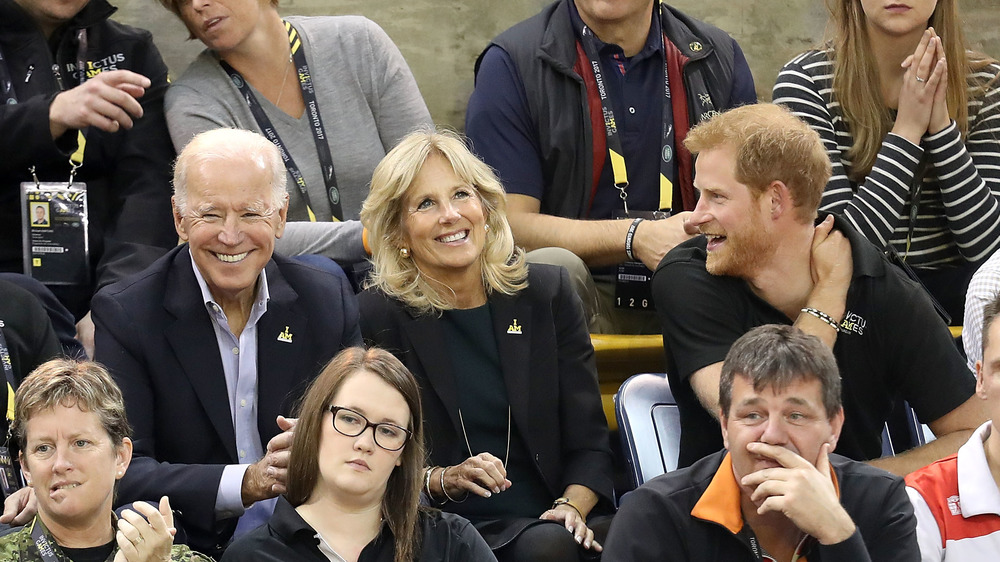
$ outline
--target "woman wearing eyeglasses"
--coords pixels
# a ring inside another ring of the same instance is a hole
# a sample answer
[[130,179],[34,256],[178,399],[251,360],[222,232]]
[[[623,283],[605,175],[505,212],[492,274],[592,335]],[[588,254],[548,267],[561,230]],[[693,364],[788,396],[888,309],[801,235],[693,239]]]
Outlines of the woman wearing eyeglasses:
[[493,561],[492,552],[468,521],[460,517],[418,507],[424,451],[422,417],[419,390],[413,377],[395,357],[380,349],[347,348],[337,355],[311,384],[300,407],[288,469],[288,492],[280,497],[268,525],[256,529],[229,547],[223,561],[258,560],[269,561],[320,560],[347,561],[370,560],[402,562],[418,561]]
[[423,393],[430,461],[422,479],[425,491],[441,508],[472,519],[500,560],[574,561],[599,556],[601,539],[611,519],[593,516],[611,512],[611,458],[591,345],[580,301],[572,290],[565,269],[543,265],[525,266],[521,251],[515,247],[506,217],[503,188],[489,168],[469,152],[462,140],[451,134],[419,131],[403,139],[376,168],[361,217],[371,234],[374,268],[373,284],[360,297],[362,333],[368,340],[397,354],[417,377]]

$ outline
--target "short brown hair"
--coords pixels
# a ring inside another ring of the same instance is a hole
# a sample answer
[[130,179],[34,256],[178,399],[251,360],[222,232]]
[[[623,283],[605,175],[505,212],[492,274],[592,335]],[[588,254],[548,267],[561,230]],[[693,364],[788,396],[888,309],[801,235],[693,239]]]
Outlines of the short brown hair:
[[989,343],[989,331],[993,323],[1000,314],[1000,293],[997,293],[990,302],[987,303],[983,310],[983,316],[981,337],[983,358],[985,358],[985,351]]
[[361,371],[371,372],[401,393],[410,411],[409,431],[413,432],[401,455],[401,463],[390,475],[382,502],[382,514],[396,538],[395,561],[399,562],[411,560],[419,550],[420,536],[417,519],[425,456],[420,389],[412,374],[396,357],[383,349],[354,347],[342,350],[328,363],[307,390],[297,411],[298,422],[290,455],[286,498],[294,507],[303,504],[313,493],[319,478],[319,447],[324,416],[336,394],[349,377]]
[[762,103],[738,107],[719,114],[691,129],[683,144],[693,154],[728,146],[736,149],[735,179],[749,187],[752,194],[758,198],[772,181],[781,181],[788,187],[800,221],[809,223],[814,220],[824,190],[832,172],[832,167],[819,135],[785,108],[774,104]]
[[829,419],[835,416],[842,406],[840,374],[832,350],[815,337],[789,325],[765,325],[757,327],[740,337],[729,350],[723,364],[720,382],[719,401],[723,415],[728,417],[732,403],[732,390],[734,377],[741,376],[748,380],[756,392],[769,387],[777,392],[797,380],[820,380],[823,406]]
[[27,441],[27,424],[33,416],[57,406],[76,407],[85,412],[94,412],[116,448],[122,445],[124,439],[131,435],[121,391],[103,366],[95,362],[61,358],[51,360],[39,366],[27,376],[18,388],[15,397],[15,418],[12,423],[11,430],[21,450],[25,449]]

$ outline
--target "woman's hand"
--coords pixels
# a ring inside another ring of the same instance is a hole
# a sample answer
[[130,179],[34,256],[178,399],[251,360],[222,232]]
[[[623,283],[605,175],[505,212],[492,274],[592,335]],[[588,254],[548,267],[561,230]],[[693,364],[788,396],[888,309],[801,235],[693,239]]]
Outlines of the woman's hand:
[[899,92],[897,117],[893,127],[892,132],[905,138],[918,146],[922,137],[929,129],[932,115],[939,88],[944,80],[946,61],[939,55],[940,41],[933,29],[929,27],[924,33],[913,54],[903,61],[902,66],[905,70]]
[[[506,471],[502,461],[490,453],[485,452],[469,458],[457,466],[444,467],[443,482],[446,493],[438,495],[439,500],[443,497],[458,498],[470,492],[485,498],[491,497],[493,493],[499,493],[509,488],[512,484],[506,477]],[[431,483],[441,484],[442,474],[431,474]]]
[[574,534],[575,541],[585,548],[601,552],[603,548],[598,541],[594,540],[594,532],[586,526],[584,517],[573,507],[568,504],[561,504],[543,513],[539,518],[545,520],[549,520],[562,523],[569,532]]
[[935,57],[938,61],[937,66],[940,66],[942,71],[941,78],[937,86],[934,97],[928,128],[928,133],[933,135],[941,131],[949,126],[951,122],[951,118],[947,102],[947,88],[948,84],[947,75],[947,60],[940,37],[931,28],[937,49]]
[[165,495],[159,502],[159,511],[145,502],[135,502],[132,507],[142,515],[130,510],[124,510],[118,524],[116,539],[119,549],[113,562],[169,562],[173,538],[176,530],[173,526],[173,518],[168,499]]

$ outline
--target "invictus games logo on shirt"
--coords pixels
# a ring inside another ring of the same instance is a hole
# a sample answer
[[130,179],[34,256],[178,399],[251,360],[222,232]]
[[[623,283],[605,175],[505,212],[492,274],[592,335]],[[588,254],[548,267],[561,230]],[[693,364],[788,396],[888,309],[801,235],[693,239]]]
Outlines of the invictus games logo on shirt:
[[863,335],[868,321],[856,313],[848,311],[841,323],[841,331],[849,333],[854,333],[858,335]]

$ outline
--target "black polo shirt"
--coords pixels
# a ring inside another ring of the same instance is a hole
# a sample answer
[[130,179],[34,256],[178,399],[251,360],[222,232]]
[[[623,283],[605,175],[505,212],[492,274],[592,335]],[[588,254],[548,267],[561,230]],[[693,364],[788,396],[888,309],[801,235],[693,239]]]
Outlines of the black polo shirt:
[[[258,528],[233,543],[224,554],[222,561],[308,561],[327,562],[329,558],[318,549],[319,542],[316,531],[302,518],[283,496],[279,496],[272,516],[267,525]],[[484,561],[488,562],[496,560],[489,547],[471,524],[465,519],[457,515],[421,508],[418,524],[422,530],[422,542],[421,549],[415,560],[422,562],[440,561],[445,562]],[[387,524],[383,524],[379,534],[361,552],[358,562],[394,562],[395,539]]]
[[[845,423],[835,452],[856,460],[868,460],[881,456],[880,436],[886,418],[897,398],[908,400],[922,423],[932,422],[965,402],[975,392],[975,379],[970,374],[946,325],[936,313],[926,293],[838,215],[834,226],[850,241],[853,255],[853,275],[847,298],[846,313],[833,351],[842,376]],[[733,342],[752,328],[766,324],[793,324],[792,320],[753,293],[744,279],[709,274],[706,269],[706,240],[703,235],[677,246],[664,257],[653,277],[653,296],[663,328],[670,386],[679,406],[682,429],[679,466],[684,467],[722,447],[719,423],[704,410],[690,384],[690,375],[702,368],[723,360]]]

